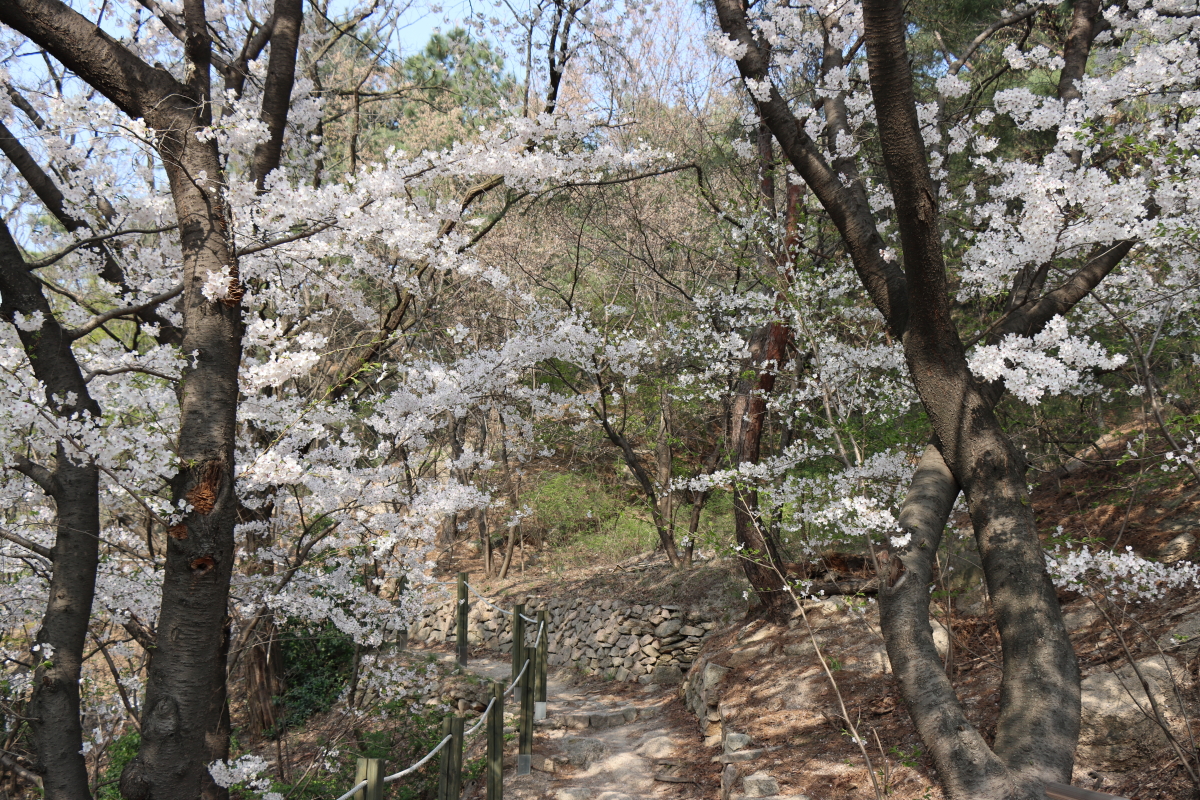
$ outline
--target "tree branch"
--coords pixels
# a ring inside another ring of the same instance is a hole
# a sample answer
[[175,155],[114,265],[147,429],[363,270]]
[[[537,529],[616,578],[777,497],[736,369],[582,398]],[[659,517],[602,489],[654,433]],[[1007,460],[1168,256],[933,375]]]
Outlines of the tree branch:
[[236,252],[237,257],[256,253],[271,249],[278,246],[305,239],[329,229],[336,225],[336,221],[329,221],[317,225],[306,230],[272,239],[261,243],[240,248]]
[[173,376],[153,370],[137,366],[110,369],[104,369],[88,371],[84,376],[84,382],[88,384],[94,377],[103,376],[110,376],[129,373],[137,373],[149,375],[171,382],[179,381],[178,376]]
[[13,468],[35,482],[47,496],[54,497],[60,490],[58,480],[52,471],[24,456],[15,456]]
[[155,632],[146,626],[136,615],[130,612],[129,619],[122,623],[123,628],[147,651],[153,651],[157,646]]
[[177,224],[163,227],[144,229],[128,229],[94,236],[74,242],[66,248],[50,256],[30,262],[26,262],[29,269],[37,269],[52,265],[75,250],[125,235],[139,235],[163,233],[177,229]]
[[189,97],[191,93],[174,79],[164,67],[151,67],[101,28],[59,0],[5,0],[0,6],[0,21],[18,31],[41,47],[81,79],[96,89],[133,119],[143,119],[157,110],[156,105],[169,96]]
[[252,159],[252,172],[258,191],[264,192],[267,175],[279,165],[295,72],[297,47],[303,16],[302,0],[275,0],[271,46],[260,116],[260,120],[266,124],[269,135],[266,141],[259,142],[255,147]]
[[6,752],[0,752],[0,764],[9,769],[17,776],[26,782],[40,788],[42,787],[42,777],[36,773],[24,767],[16,761],[16,759]]
[[1027,10],[1000,20],[994,23],[978,35],[968,46],[963,55],[950,65],[948,71],[950,75],[957,75],[982,44],[986,42],[993,35],[1004,28],[1021,22],[1037,13],[1041,6],[1035,6]]
[[742,0],[714,0],[722,32],[746,49],[744,55],[737,62],[742,77],[769,86],[768,100],[753,99],[760,114],[767,123],[785,155],[823,206],[842,236],[857,271],[873,302],[884,316],[892,335],[900,339],[908,324],[908,287],[900,266],[883,259],[884,243],[877,230],[861,183],[853,184],[853,190],[844,186],[839,175],[828,163],[776,87],[769,81],[769,53],[762,49],[750,28]]
[[113,319],[128,315],[135,315],[141,312],[154,307],[179,295],[183,290],[183,285],[179,284],[171,289],[153,297],[141,304],[114,309],[95,316],[78,328],[65,330],[64,334],[68,340],[74,341],[87,335]]
[[0,537],[27,549],[40,556],[52,562],[54,561],[51,549],[36,543],[17,534],[0,527]]

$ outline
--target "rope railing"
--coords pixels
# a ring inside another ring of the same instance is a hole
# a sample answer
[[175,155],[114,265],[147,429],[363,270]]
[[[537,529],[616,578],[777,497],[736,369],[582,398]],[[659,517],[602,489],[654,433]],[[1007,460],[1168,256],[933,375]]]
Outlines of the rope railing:
[[438,745],[417,762],[409,767],[383,779],[385,783],[391,783],[414,772],[426,763],[448,743],[452,741],[453,736],[445,736]]
[[[503,800],[502,762],[504,743],[504,698],[512,694],[519,709],[517,775],[529,774],[532,760],[533,722],[546,716],[546,673],[548,658],[547,612],[543,610],[534,617],[526,616],[523,604],[506,611],[479,594],[466,580],[466,573],[460,573],[457,582],[458,590],[456,638],[457,662],[464,667],[467,661],[467,632],[468,592],[512,619],[512,677],[508,687],[501,689],[501,682],[493,682],[491,699],[473,726],[466,730],[463,718],[454,715],[444,718],[441,741],[413,765],[391,775],[383,776],[379,759],[359,758],[355,786],[336,800],[381,800],[383,786],[415,773],[441,752],[437,800],[457,800],[462,791],[463,747],[465,738],[487,727],[487,800]],[[527,644],[525,623],[538,625],[532,646]]]
[[507,696],[517,689],[520,681],[530,663],[529,659],[526,659],[520,671],[517,676],[504,692],[502,696]]
[[361,790],[367,787],[369,782],[367,780],[363,780],[336,800],[347,800],[357,793]]
[[506,610],[491,602],[477,591],[473,586],[468,583],[466,585],[471,594],[473,594],[487,605],[507,616],[512,616],[512,612]]
[[482,714],[478,722],[464,733],[469,737],[479,730],[487,720],[489,714],[496,702],[496,698],[492,698]]

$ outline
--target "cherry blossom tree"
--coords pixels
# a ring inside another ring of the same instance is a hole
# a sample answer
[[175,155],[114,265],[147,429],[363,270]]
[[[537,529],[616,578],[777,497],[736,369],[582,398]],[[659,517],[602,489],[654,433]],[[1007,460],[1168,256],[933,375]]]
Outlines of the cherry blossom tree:
[[[908,373],[933,428],[933,442],[922,457],[901,510],[881,594],[882,618],[890,656],[913,718],[952,797],[1038,797],[1043,780],[1069,781],[1079,717],[1078,671],[1038,541],[1025,482],[1025,461],[998,423],[992,409],[1004,388],[1033,396],[1078,380],[1078,366],[1109,364],[1105,353],[1071,337],[1061,321],[1138,247],[1169,259],[1173,230],[1194,228],[1193,209],[1177,196],[1175,168],[1153,158],[1125,158],[1116,142],[1134,130],[1172,151],[1193,152],[1192,129],[1176,117],[1176,103],[1193,104],[1194,50],[1168,45],[1192,29],[1194,17],[1077,3],[1064,18],[1042,6],[1009,10],[947,55],[935,81],[937,96],[919,99],[906,43],[908,27],[901,4],[884,1],[796,7],[770,3],[754,7],[718,0],[714,47],[735,60],[746,88],[798,177],[811,189],[841,236],[843,248],[894,341],[902,343]],[[935,653],[927,621],[928,585],[938,541],[958,491],[965,495],[1005,653],[1001,713],[996,741],[989,747],[963,713]],[[1017,130],[1043,132],[1045,145],[1028,158],[1007,155],[990,132],[1000,118]],[[1004,298],[970,341],[956,310],[975,297]],[[1057,91],[1038,93],[1025,84],[993,86],[1000,74],[1057,70]],[[1153,111],[1140,108],[1115,126],[1111,117],[1134,94],[1160,98]],[[1053,36],[1033,42],[1028,34],[1036,18],[1047,20]],[[1003,51],[1000,68],[989,74],[983,55],[991,48]],[[868,153],[880,154],[882,175],[868,165]]]
[[[518,378],[530,364],[571,344],[570,330],[544,321],[503,275],[470,259],[474,234],[458,227],[474,202],[499,185],[523,193],[545,182],[647,164],[653,153],[579,146],[593,123],[563,116],[513,119],[443,150],[410,156],[396,151],[333,184],[322,174],[323,76],[317,61],[378,8],[370,5],[331,25],[324,7],[307,24],[300,3],[283,2],[246,13],[195,1],[176,7],[107,6],[93,19],[62,3],[37,1],[6,6],[1,17],[14,57],[44,52],[46,70],[9,73],[9,94],[23,118],[21,134],[6,136],[6,154],[19,175],[18,208],[52,213],[59,224],[7,231],[4,313],[18,337],[9,351],[9,416],[40,431],[13,441],[11,467],[56,502],[32,505],[17,482],[28,525],[54,518],[60,532],[50,540],[9,532],[7,541],[26,550],[35,574],[50,574],[50,594],[29,674],[39,772],[50,797],[86,797],[88,748],[79,725],[80,669],[98,572],[104,631],[117,624],[146,649],[145,698],[112,667],[124,712],[141,731],[140,749],[121,777],[125,797],[225,796],[227,784],[208,769],[228,756],[227,672],[275,613],[333,622],[368,646],[381,638],[391,602],[379,594],[381,575],[418,574],[433,531],[445,516],[487,504],[485,494],[421,471],[444,422],[481,403],[530,402]],[[445,363],[420,350],[393,350],[399,336],[431,346],[422,302],[458,283],[505,296],[531,317],[511,338]],[[523,426],[512,405],[499,403],[516,431]],[[461,449],[454,460],[459,468],[482,455]],[[328,346],[348,329],[357,332],[345,348]],[[145,518],[144,548],[133,532],[137,515]],[[503,209],[474,222],[485,233]],[[375,685],[405,683],[381,672]],[[49,306],[46,290],[69,299]],[[100,542],[110,566],[97,564]]]

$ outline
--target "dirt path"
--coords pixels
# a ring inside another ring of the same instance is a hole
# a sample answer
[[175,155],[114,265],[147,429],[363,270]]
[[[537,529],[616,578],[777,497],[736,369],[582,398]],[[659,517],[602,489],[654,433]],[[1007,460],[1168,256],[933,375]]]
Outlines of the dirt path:
[[[536,722],[532,773],[526,776],[516,776],[516,742],[510,742],[511,752],[505,752],[505,800],[638,800],[642,798],[685,800],[715,797],[718,765],[710,764],[712,751],[704,747],[696,721],[684,708],[675,688],[606,681],[583,676],[573,670],[550,668],[548,675],[546,720]],[[509,662],[486,656],[471,656],[467,671],[490,679],[507,681],[512,672]],[[463,797],[482,796],[482,787],[467,787]],[[432,650],[445,662],[452,662],[453,655]]]

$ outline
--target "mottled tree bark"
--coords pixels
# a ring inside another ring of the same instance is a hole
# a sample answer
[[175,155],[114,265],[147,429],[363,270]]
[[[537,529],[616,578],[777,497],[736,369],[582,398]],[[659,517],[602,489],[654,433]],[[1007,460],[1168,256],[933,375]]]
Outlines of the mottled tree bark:
[[[937,205],[917,120],[905,42],[902,5],[894,0],[866,0],[864,11],[869,72],[885,165],[892,188],[904,253],[904,271],[883,259],[882,243],[866,204],[863,187],[838,165],[829,166],[776,89],[756,105],[789,159],[835,222],[862,281],[893,335],[902,340],[911,376],[934,429],[935,445],[923,457],[900,519],[913,540],[890,560],[890,572],[881,588],[882,616],[889,652],[913,717],[951,797],[1039,798],[1043,780],[1069,781],[1079,721],[1079,671],[1044,564],[1024,479],[1025,465],[991,411],[1000,389],[977,384],[966,365],[965,351],[950,313]],[[928,589],[934,551],[959,488],[965,493],[1001,638],[1004,658],[1001,715],[995,745],[991,749],[966,719],[936,656],[928,623]],[[1107,253],[1099,253],[1058,289],[1043,297],[1036,269],[1015,290],[1006,315],[995,332],[1035,333],[1051,315],[1043,312],[1070,308],[1115,266],[1130,247],[1124,242]],[[753,36],[740,1],[714,0],[723,32],[747,48],[738,65],[745,78],[768,79],[768,46]],[[830,125],[837,125],[837,107],[825,109]],[[1074,57],[1067,64],[1081,73],[1084,60]],[[1077,5],[1074,16],[1088,15],[1086,4]],[[1088,38],[1081,33],[1071,40],[1078,44]]]
[[[180,423],[177,450],[181,468],[172,482],[173,500],[192,509],[169,529],[155,656],[150,664],[143,715],[141,749],[122,774],[121,791],[130,800],[202,799],[224,800],[229,792],[213,782],[205,765],[228,755],[229,718],[226,702],[227,600],[234,555],[234,529],[238,504],[233,485],[235,431],[242,330],[240,302],[242,290],[230,233],[231,214],[223,199],[222,166],[215,141],[199,142],[196,132],[211,124],[213,54],[204,0],[184,0],[180,31],[187,78],[182,84],[162,67],[151,67],[87,19],[57,0],[13,0],[0,5],[0,20],[32,40],[132,118],[143,119],[156,135],[156,146],[171,186],[182,248],[182,351],[197,354],[183,373],[179,389]],[[300,8],[299,0],[279,0],[272,21],[273,40],[262,114],[271,136],[253,159],[259,184],[278,161],[294,70]],[[226,298],[216,302],[206,299],[201,290],[209,272],[232,271]]]
[[[16,468],[31,478],[56,504],[55,543],[51,552],[51,576],[47,606],[34,640],[53,649],[48,656],[43,651],[34,655],[41,660],[35,670],[28,715],[46,799],[81,800],[91,797],[82,746],[79,684],[96,579],[100,533],[99,512],[99,471],[92,461],[60,441],[52,470],[21,459]],[[0,223],[0,316],[12,323],[15,312],[28,316],[40,311],[45,319],[40,330],[16,330],[36,376],[45,386],[49,410],[64,421],[79,413],[99,418],[100,408],[91,397],[71,347],[70,333],[59,325],[38,281],[31,275],[7,226]]]

